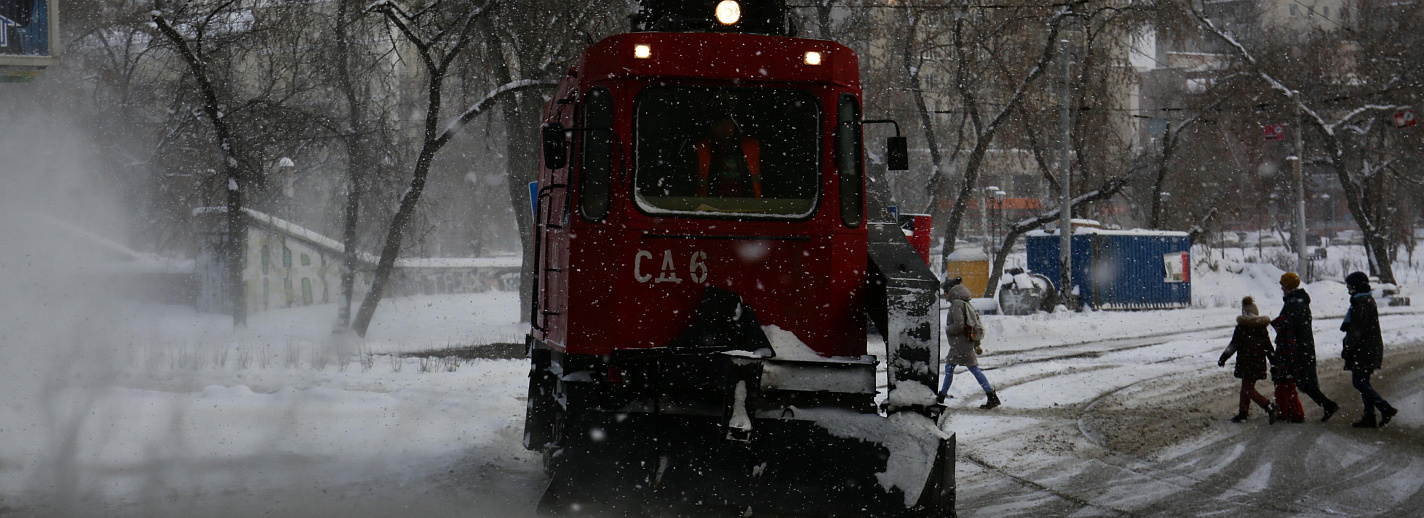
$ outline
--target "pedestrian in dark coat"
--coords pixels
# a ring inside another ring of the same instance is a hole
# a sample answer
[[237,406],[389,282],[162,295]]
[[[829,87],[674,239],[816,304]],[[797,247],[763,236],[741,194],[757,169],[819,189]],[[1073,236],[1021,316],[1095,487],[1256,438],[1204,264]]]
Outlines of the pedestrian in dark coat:
[[[1345,332],[1342,354],[1345,370],[1351,371],[1353,385],[1360,392],[1364,408],[1361,420],[1351,426],[1362,428],[1383,427],[1398,412],[1374,390],[1370,382],[1371,374],[1382,366],[1383,344],[1376,303],[1371,292],[1368,276],[1362,272],[1354,272],[1346,277],[1345,282],[1350,295],[1350,308],[1340,329]],[[1376,423],[1375,408],[1380,409],[1381,419]]]
[[1284,296],[1284,304],[1280,314],[1271,324],[1276,331],[1276,357],[1279,363],[1300,390],[1323,408],[1322,422],[1330,419],[1339,410],[1339,405],[1326,397],[1320,389],[1316,369],[1316,355],[1313,334],[1313,319],[1310,307],[1310,297],[1300,285],[1300,277],[1291,271],[1281,277],[1280,283]]
[[1267,361],[1274,353],[1268,330],[1270,318],[1260,315],[1252,297],[1247,296],[1242,300],[1242,314],[1237,317],[1237,325],[1231,341],[1217,363],[1222,367],[1231,356],[1236,355],[1237,359],[1233,375],[1242,381],[1238,414],[1230,420],[1237,423],[1246,421],[1249,415],[1250,404],[1253,400],[1266,412],[1269,424],[1275,421],[1276,407],[1269,400],[1258,392],[1255,387],[1256,382],[1267,378]]

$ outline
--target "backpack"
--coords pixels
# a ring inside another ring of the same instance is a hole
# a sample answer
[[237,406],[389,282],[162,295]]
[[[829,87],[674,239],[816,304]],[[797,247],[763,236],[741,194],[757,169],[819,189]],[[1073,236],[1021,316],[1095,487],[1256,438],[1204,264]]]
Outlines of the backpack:
[[977,344],[982,341],[985,335],[985,330],[983,326],[977,310],[974,306],[965,300],[963,304],[965,334],[967,338]]

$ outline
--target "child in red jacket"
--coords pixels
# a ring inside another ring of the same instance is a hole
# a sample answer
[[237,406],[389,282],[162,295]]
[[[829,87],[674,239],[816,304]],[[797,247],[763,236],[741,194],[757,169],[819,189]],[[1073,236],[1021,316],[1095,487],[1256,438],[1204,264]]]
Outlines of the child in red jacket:
[[1230,420],[1239,423],[1246,421],[1249,415],[1250,403],[1254,401],[1265,411],[1269,423],[1273,424],[1276,416],[1277,407],[1255,389],[1256,382],[1267,378],[1267,362],[1274,352],[1267,329],[1270,322],[1270,317],[1260,315],[1252,297],[1247,296],[1242,300],[1242,314],[1237,317],[1237,325],[1231,341],[1217,363],[1222,367],[1232,355],[1238,356],[1233,374],[1242,381],[1238,414]]

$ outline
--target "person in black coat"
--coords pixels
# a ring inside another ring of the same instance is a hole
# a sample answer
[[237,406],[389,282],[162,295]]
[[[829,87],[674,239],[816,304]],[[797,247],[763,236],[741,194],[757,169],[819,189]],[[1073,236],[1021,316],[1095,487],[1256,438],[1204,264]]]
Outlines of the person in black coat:
[[[1382,334],[1379,322],[1377,306],[1370,289],[1368,276],[1362,272],[1354,272],[1346,277],[1345,282],[1350,295],[1350,307],[1340,329],[1346,333],[1343,344],[1342,355],[1345,370],[1351,371],[1353,385],[1360,392],[1364,409],[1362,418],[1351,426],[1361,428],[1384,427],[1398,412],[1374,390],[1370,382],[1371,373],[1381,368],[1383,348]],[[1380,410],[1381,419],[1376,423],[1375,408]]]
[[1304,393],[1323,409],[1322,422],[1327,421],[1338,411],[1339,405],[1326,397],[1320,389],[1316,369],[1316,354],[1312,328],[1313,322],[1310,306],[1310,297],[1300,285],[1299,275],[1288,271],[1281,277],[1280,281],[1284,302],[1280,315],[1270,323],[1276,331],[1276,356],[1282,367],[1295,382],[1300,392]]
[[1237,317],[1237,325],[1230,343],[1218,361],[1219,366],[1224,366],[1227,360],[1234,355],[1238,356],[1233,374],[1242,381],[1238,414],[1230,420],[1237,423],[1245,422],[1249,416],[1250,403],[1254,401],[1267,413],[1268,423],[1274,424],[1277,407],[1255,389],[1255,383],[1267,377],[1267,361],[1274,353],[1268,331],[1270,317],[1260,315],[1252,297],[1247,296],[1242,300],[1242,314]]

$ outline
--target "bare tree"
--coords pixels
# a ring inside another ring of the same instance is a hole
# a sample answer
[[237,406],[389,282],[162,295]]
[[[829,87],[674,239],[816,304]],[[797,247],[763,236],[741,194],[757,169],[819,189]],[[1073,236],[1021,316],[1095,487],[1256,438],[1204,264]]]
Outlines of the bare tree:
[[413,14],[391,1],[378,1],[367,8],[384,16],[414,48],[426,74],[426,103],[423,139],[408,188],[400,197],[399,206],[388,227],[369,291],[363,300],[352,326],[357,335],[365,336],[380,300],[383,296],[407,231],[424,190],[434,157],[467,123],[485,112],[502,96],[522,90],[549,86],[549,81],[531,80],[512,81],[497,87],[456,117],[443,129],[439,127],[443,106],[444,85],[458,56],[471,42],[478,19],[487,12],[492,2],[468,7],[464,11],[453,14],[442,12],[437,4]]
[[1205,112],[1214,110],[1227,100],[1223,96],[1201,111],[1190,115],[1174,126],[1171,120],[1167,121],[1159,152],[1153,158],[1155,173],[1150,191],[1151,199],[1151,210],[1148,222],[1148,228],[1155,229],[1162,229],[1163,198],[1164,186],[1170,165],[1178,150],[1179,143],[1185,131],[1192,127],[1201,120]]
[[360,88],[353,73],[355,54],[351,40],[354,15],[351,11],[355,0],[338,0],[334,30],[336,49],[336,59],[335,68],[338,84],[345,98],[347,111],[346,126],[342,140],[347,152],[347,193],[343,210],[342,241],[344,255],[341,276],[340,296],[336,326],[339,330],[350,326],[350,315],[356,277],[360,264],[358,237],[361,201],[367,187],[367,176],[372,163],[368,148],[368,129],[366,104],[370,96]]
[[220,97],[218,87],[208,68],[208,57],[201,54],[204,50],[205,38],[214,24],[237,1],[228,0],[197,19],[190,26],[191,40],[172,25],[161,10],[153,10],[150,15],[160,33],[174,46],[186,65],[199,90],[202,99],[201,108],[212,126],[217,144],[222,153],[226,180],[225,202],[227,234],[222,243],[221,255],[226,269],[226,287],[232,307],[234,327],[245,327],[247,319],[246,296],[242,273],[244,269],[247,221],[243,213],[243,188],[252,182],[251,161],[242,154]]
[[331,25],[332,42],[326,75],[339,94],[328,111],[333,114],[326,123],[338,137],[346,159],[341,216],[341,240],[345,254],[342,265],[337,315],[334,331],[349,329],[358,273],[364,263],[360,244],[371,225],[362,225],[363,213],[376,212],[367,216],[382,219],[389,215],[374,211],[366,202],[373,192],[380,195],[385,189],[379,180],[383,159],[401,154],[395,151],[405,146],[399,136],[405,134],[397,121],[390,120],[390,113],[397,110],[402,96],[390,94],[399,88],[400,74],[395,69],[398,53],[394,47],[395,40],[382,35],[383,17],[367,17],[363,9],[368,3],[361,0],[338,0]]
[[[1395,283],[1391,261],[1389,229],[1375,198],[1369,196],[1369,184],[1382,169],[1370,166],[1380,162],[1374,157],[1361,157],[1362,141],[1383,117],[1395,111],[1410,108],[1409,104],[1394,101],[1406,80],[1406,73],[1417,73],[1417,68],[1396,65],[1383,70],[1360,66],[1359,62],[1342,59],[1341,53],[1355,55],[1354,50],[1335,41],[1318,41],[1310,56],[1296,55],[1287,63],[1267,63],[1190,1],[1185,6],[1206,34],[1220,42],[1239,67],[1278,99],[1301,114],[1299,123],[1314,129],[1328,164],[1334,172],[1346,199],[1347,207],[1362,231],[1372,266],[1383,283]],[[1363,47],[1358,55],[1368,55],[1371,62],[1397,56],[1401,62],[1407,49],[1399,49],[1390,56],[1393,45],[1382,45],[1380,40],[1408,40],[1412,36],[1402,31],[1356,31],[1354,44]],[[1291,73],[1313,73],[1313,77],[1288,78]],[[1314,66],[1300,66],[1306,60],[1315,60]],[[1362,13],[1360,19],[1373,20],[1373,16]],[[1313,92],[1302,92],[1302,86],[1309,86]],[[1322,76],[1339,80],[1321,81]]]
[[[1064,19],[1074,14],[1067,6],[1046,18],[1046,33],[1034,48],[1040,49],[1025,71],[1013,83],[1013,89],[986,119],[981,112],[983,108],[978,83],[971,74],[975,73],[971,56],[981,55],[980,44],[974,44],[965,37],[966,23],[963,19],[956,22],[954,41],[958,63],[955,75],[955,85],[964,110],[971,122],[975,142],[962,168],[963,176],[954,203],[944,224],[944,243],[940,259],[947,263],[949,255],[953,253],[963,215],[975,188],[983,161],[997,134],[1035,83],[1046,71],[1050,62],[1054,60],[1059,43],[1059,32]],[[930,197],[925,211],[933,210],[942,180],[942,171],[936,170],[927,182]],[[999,60],[1008,58],[1000,55]]]
[[[235,326],[246,325],[247,287],[243,281],[247,233],[244,212],[249,207],[262,208],[272,200],[267,174],[279,172],[276,166],[287,158],[315,150],[328,135],[319,127],[312,127],[308,109],[320,92],[313,80],[316,58],[311,52],[313,34],[304,28],[311,22],[311,12],[305,6],[244,0],[229,0],[207,3],[179,3],[147,13],[158,35],[151,44],[173,51],[156,53],[155,59],[165,64],[176,55],[180,74],[162,74],[173,84],[159,85],[173,94],[172,112],[178,119],[162,138],[190,144],[166,144],[167,148],[182,148],[209,138],[218,155],[207,153],[159,158],[176,162],[165,165],[188,173],[218,168],[223,172],[199,191],[204,207],[212,190],[220,191],[227,227],[218,252],[225,271],[223,285],[232,306]],[[209,136],[196,121],[204,118],[212,129]],[[193,122],[184,121],[194,111]],[[190,91],[196,94],[196,100],[188,98]]]
[[[926,23],[926,18],[938,14],[942,15],[944,10],[935,8],[943,6],[925,6],[907,1],[904,16],[904,33],[908,36],[901,48],[901,63],[920,122],[930,156],[928,200],[924,213],[932,212],[942,173],[941,169],[944,160],[933,114],[926,98],[925,78],[928,56],[936,53],[948,45],[936,40],[942,33],[932,28],[938,24],[931,23],[931,30],[922,30],[921,25]],[[962,35],[963,20],[954,20],[955,28],[953,34],[957,37]],[[963,123],[969,117],[960,117],[959,144],[963,141]],[[957,156],[959,148],[958,142],[950,156]],[[949,20],[934,20],[943,23]],[[955,79],[963,79],[957,74]]]
[[[630,4],[616,0],[531,0],[522,3],[501,5],[484,21],[484,50],[476,61],[480,70],[489,72],[496,84],[508,83],[521,78],[538,79],[556,83],[579,53],[598,36],[620,32]],[[537,167],[537,132],[545,98],[535,92],[526,92],[508,97],[500,105],[505,131],[508,199],[516,219],[523,255],[521,274],[521,307],[531,307],[536,267],[534,263],[534,221],[528,208],[530,201],[526,186],[535,179]],[[542,16],[528,16],[530,10],[539,12]],[[529,318],[526,312],[521,314],[522,319]]]

